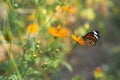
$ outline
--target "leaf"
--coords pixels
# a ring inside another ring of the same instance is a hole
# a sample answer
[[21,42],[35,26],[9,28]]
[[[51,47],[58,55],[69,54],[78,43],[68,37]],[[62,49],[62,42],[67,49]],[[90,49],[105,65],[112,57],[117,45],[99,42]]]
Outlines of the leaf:
[[71,73],[73,71],[72,66],[68,63],[66,61],[62,61],[62,63]]

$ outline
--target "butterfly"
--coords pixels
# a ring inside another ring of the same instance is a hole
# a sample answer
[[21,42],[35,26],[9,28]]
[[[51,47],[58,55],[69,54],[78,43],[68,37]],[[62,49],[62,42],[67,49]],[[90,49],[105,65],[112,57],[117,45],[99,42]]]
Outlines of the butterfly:
[[96,30],[88,33],[84,36],[82,36],[82,37],[85,42],[87,46],[91,46],[91,47],[95,46],[98,39],[100,39],[99,32]]

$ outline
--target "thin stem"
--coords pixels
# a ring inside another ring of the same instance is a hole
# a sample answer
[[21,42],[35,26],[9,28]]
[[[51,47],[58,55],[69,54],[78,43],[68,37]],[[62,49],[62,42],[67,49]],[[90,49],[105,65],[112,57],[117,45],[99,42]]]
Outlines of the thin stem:
[[11,44],[10,42],[10,47],[8,53],[9,56],[14,68],[15,68],[15,70],[18,76],[18,80],[22,80],[22,78],[19,71],[17,67],[17,65],[14,58],[11,48]]
[[[10,59],[17,74],[18,78],[18,80],[22,80],[22,78],[19,71],[16,63],[14,57],[12,50],[12,42],[11,40],[10,45],[8,53]],[[13,21],[14,18],[14,6],[13,8],[14,4],[14,0],[8,0],[8,4],[10,8],[10,19],[11,17]],[[14,23],[12,23],[11,27],[15,26],[14,27],[16,26],[12,24]],[[9,19],[9,21],[10,21],[10,20]]]
[[75,47],[76,43],[77,42],[73,42],[73,45],[71,49],[66,52],[66,53],[59,56],[57,57],[46,65],[50,65],[48,67],[44,68],[41,69],[39,74],[38,75],[35,79],[36,80],[37,80],[41,73],[46,70],[52,65],[59,59],[64,57],[69,54],[66,54],[68,53]]

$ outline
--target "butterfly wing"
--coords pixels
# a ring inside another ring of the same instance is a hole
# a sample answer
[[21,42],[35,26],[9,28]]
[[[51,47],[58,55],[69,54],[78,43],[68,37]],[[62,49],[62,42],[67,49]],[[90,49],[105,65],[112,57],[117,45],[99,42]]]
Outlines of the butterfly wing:
[[93,31],[88,33],[84,36],[83,37],[83,38],[88,46],[95,46],[98,39],[100,38],[99,33],[98,31]]
[[91,46],[91,47],[96,45],[96,40],[91,38],[87,38],[86,37],[85,42],[87,46]]

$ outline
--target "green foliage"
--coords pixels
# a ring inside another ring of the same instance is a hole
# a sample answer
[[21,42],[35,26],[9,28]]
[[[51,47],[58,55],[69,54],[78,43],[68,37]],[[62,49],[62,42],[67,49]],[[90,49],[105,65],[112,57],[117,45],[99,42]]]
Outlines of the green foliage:
[[[0,20],[4,21],[3,22],[1,26],[0,24],[0,42],[3,44],[9,44],[7,51],[6,50],[7,58],[4,59],[0,58],[0,63],[1,61],[0,68],[0,80],[63,80],[60,76],[60,71],[61,65],[64,66],[72,73],[73,71],[72,65],[71,65],[65,60],[64,59],[70,52],[72,50],[76,43],[71,39],[71,34],[75,34],[80,36],[84,35],[89,31],[98,29],[101,33],[104,38],[107,34],[106,30],[108,30],[106,26],[106,25],[108,18],[113,20],[112,21],[117,25],[119,25],[120,18],[119,13],[120,12],[119,7],[118,0],[117,1],[107,0],[106,1],[102,0],[2,0],[4,1],[0,1],[0,8],[3,8],[3,15],[1,11]],[[108,50],[114,53],[118,52],[117,53],[117,57],[113,54],[115,56],[116,60],[113,67],[112,63],[107,65],[112,67],[108,67],[108,71],[105,72],[103,71],[105,78],[109,80],[119,80],[119,76],[120,71],[119,66],[119,51],[120,53],[119,46],[114,48],[112,49],[114,50]],[[70,80],[82,80],[80,76],[76,75]],[[14,45],[20,48],[20,51],[14,51],[13,49],[18,50],[15,48],[11,46]],[[110,33],[110,34],[118,36],[118,32],[114,33]],[[119,41],[120,37],[114,38]],[[110,11],[109,9],[115,9]],[[116,29],[116,31],[119,31],[117,28]],[[114,14],[111,16],[112,12]],[[114,5],[117,4],[117,6]],[[100,79],[103,80],[105,79]]]
[[77,75],[73,77],[72,80],[81,80],[79,76]]

